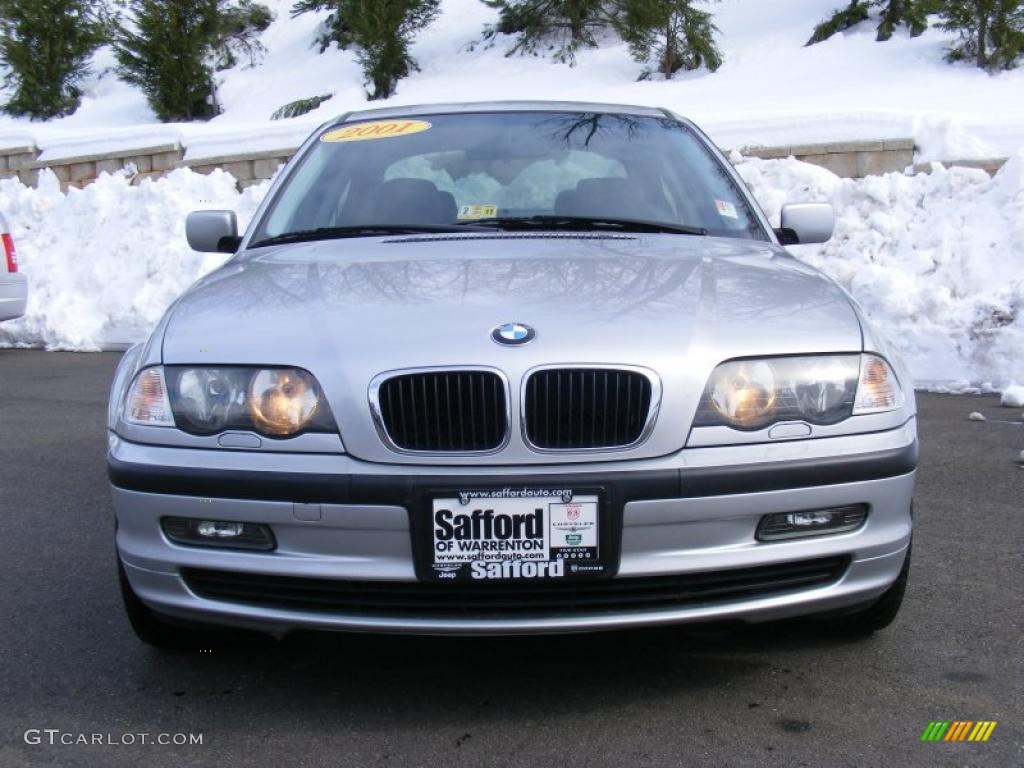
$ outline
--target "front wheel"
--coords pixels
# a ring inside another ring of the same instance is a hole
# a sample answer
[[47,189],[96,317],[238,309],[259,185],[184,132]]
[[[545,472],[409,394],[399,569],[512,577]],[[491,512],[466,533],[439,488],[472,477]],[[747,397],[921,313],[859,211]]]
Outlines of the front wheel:
[[897,578],[887,590],[869,606],[853,612],[819,619],[820,626],[824,632],[831,635],[857,638],[866,637],[890,625],[896,617],[902,604],[908,580],[911,560],[911,549],[909,545],[903,565]]

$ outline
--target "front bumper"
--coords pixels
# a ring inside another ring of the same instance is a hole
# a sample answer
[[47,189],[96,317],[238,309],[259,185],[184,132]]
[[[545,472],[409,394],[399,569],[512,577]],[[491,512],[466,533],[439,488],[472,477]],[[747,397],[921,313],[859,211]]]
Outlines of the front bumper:
[[[778,444],[689,449],[661,459],[551,467],[489,467],[476,474],[437,467],[399,467],[361,462],[348,456],[263,454],[158,447],[128,443],[112,435],[108,459],[117,525],[117,546],[130,582],[142,600],[160,614],[282,633],[295,628],[455,634],[568,632],[723,619],[762,621],[855,606],[877,597],[897,578],[911,537],[911,505],[917,449],[914,420],[900,428],[881,433]],[[413,601],[396,611],[318,609],[200,596],[182,576],[191,569],[335,583],[372,582],[375,589],[389,583],[404,590],[416,582],[409,517],[421,513],[425,493],[440,486],[595,486],[603,486],[615,515],[621,554],[614,582],[638,584],[657,576],[718,574],[826,558],[844,558],[844,570],[834,579],[811,587],[645,607],[639,603],[611,610],[575,605],[569,609],[515,612],[419,609]],[[166,539],[158,522],[164,515],[266,523],[272,527],[279,546],[272,552],[263,553],[177,546]],[[764,514],[847,505],[866,504],[871,508],[866,524],[850,533],[768,543],[755,541],[754,528]]]
[[1,273],[0,278],[0,321],[14,319],[20,317],[25,313],[27,301],[27,278],[22,273]]

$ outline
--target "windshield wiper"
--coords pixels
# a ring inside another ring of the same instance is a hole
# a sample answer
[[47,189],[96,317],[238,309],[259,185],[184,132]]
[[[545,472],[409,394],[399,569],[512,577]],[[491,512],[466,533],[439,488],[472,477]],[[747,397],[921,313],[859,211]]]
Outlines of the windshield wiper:
[[248,247],[253,248],[281,244],[336,239],[351,237],[368,237],[395,234],[451,233],[467,231],[494,231],[494,227],[477,226],[475,222],[470,226],[455,224],[430,225],[426,224],[404,225],[380,224],[322,227],[283,233],[251,243]]
[[284,233],[263,239],[250,244],[250,248],[282,244],[357,237],[368,237],[395,234],[448,233],[469,231],[492,232],[496,230],[532,230],[569,231],[612,230],[626,232],[648,232],[704,236],[708,232],[703,228],[652,221],[614,218],[553,215],[535,215],[519,217],[495,217],[448,224],[415,224],[411,225],[381,224],[323,227]]
[[649,232],[703,236],[707,235],[707,230],[703,228],[655,221],[599,217],[570,216],[569,215],[537,215],[517,217],[497,217],[472,220],[472,224],[493,226],[503,230],[527,230],[532,229],[562,231],[597,230],[607,229],[628,232]]

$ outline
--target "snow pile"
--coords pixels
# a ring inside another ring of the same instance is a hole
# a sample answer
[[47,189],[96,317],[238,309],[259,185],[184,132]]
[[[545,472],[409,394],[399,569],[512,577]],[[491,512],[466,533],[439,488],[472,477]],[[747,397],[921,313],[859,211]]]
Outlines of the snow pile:
[[1024,201],[1024,152],[1019,152],[994,178],[974,169],[934,167],[931,173],[907,176],[896,173],[856,180],[839,178],[823,169],[791,159],[774,161],[745,160],[737,168],[776,225],[783,202],[831,200],[837,211],[836,237],[822,246],[793,247],[793,253],[832,276],[853,295],[876,325],[902,350],[919,384],[943,383],[962,389],[969,383],[988,389],[1024,379]]
[[143,339],[170,303],[196,279],[225,261],[227,255],[195,253],[186,244],[184,225],[188,211],[203,208],[229,208],[238,212],[240,227],[247,223],[269,183],[237,193],[233,177],[219,170],[207,176],[180,169],[159,180],[131,186],[127,174],[104,175],[84,189],[61,193],[58,180],[49,170],[42,174],[37,188],[28,188],[16,180],[0,180],[0,205],[12,227],[22,272],[29,278],[29,298],[26,317],[0,325],[0,346],[43,346],[49,349],[98,350],[102,345]]
[[[819,167],[794,160],[743,160],[736,166],[776,225],[784,202],[830,200],[837,209],[836,237],[826,245],[793,247],[794,253],[832,276],[856,298],[876,324],[903,351],[919,384],[963,391],[972,386],[987,390],[1024,380],[1024,190],[1024,152],[1020,152],[993,178],[978,170],[935,167],[931,173],[908,176],[894,174],[857,180],[842,179]],[[12,224],[22,266],[31,283],[27,317],[0,325],[0,343],[84,350],[143,338],[173,299],[201,275],[221,264],[226,256],[193,253],[184,239],[186,213],[197,208],[228,208],[238,212],[240,226],[245,227],[269,183],[237,193],[232,176],[218,171],[206,177],[182,168],[164,178],[132,187],[126,175],[104,176],[87,188],[62,194],[53,174],[44,174],[37,190],[13,180],[0,181],[0,206]]]
[[1024,406],[1024,386],[1016,384],[1011,384],[1002,391],[1001,396],[1001,405],[1005,407],[1020,407]]

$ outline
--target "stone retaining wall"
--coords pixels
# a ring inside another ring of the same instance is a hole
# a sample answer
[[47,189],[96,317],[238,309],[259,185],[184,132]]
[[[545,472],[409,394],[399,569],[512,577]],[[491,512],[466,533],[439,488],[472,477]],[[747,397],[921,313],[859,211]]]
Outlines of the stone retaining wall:
[[245,155],[227,155],[179,162],[179,167],[188,167],[195,172],[208,173],[218,168],[232,174],[237,181],[240,190],[272,177],[279,167],[285,163],[295,151],[294,149],[283,149],[249,153]]
[[891,139],[887,140],[842,142],[774,147],[748,147],[740,150],[742,154],[767,159],[783,158],[792,156],[803,161],[821,166],[842,177],[855,178],[892,172],[902,172],[914,162],[914,141],[910,139]]
[[39,151],[33,146],[17,146],[4,149],[0,155],[0,178],[10,178],[14,177],[25,178],[20,174],[29,166],[34,163]]
[[37,147],[21,147],[0,149],[0,178],[18,177],[24,184],[35,185],[40,169],[48,168],[54,172],[64,188],[71,186],[81,187],[95,179],[103,172],[112,173],[132,165],[140,178],[160,176],[179,165],[183,154],[181,146],[175,143],[159,145],[143,148],[58,158],[53,160],[40,160]]
[[[148,178],[157,178],[176,168],[187,167],[197,172],[209,173],[218,167],[234,175],[240,190],[269,178],[294,154],[295,147],[233,155],[187,159],[180,144],[164,144],[145,148],[43,160],[35,146],[0,147],[0,178],[16,177],[30,186],[36,182],[40,169],[49,168],[56,174],[64,189],[84,186],[104,172],[109,173],[130,167],[134,169],[133,183],[137,184]],[[931,164],[914,164],[914,144],[912,138],[771,147],[757,146],[741,148],[741,154],[767,159],[794,157],[826,168],[842,177],[856,178],[890,172],[903,172],[910,167],[917,172],[929,172]],[[994,174],[1006,160],[997,158],[992,160],[947,162],[942,164],[980,168]]]
[[[988,159],[954,161],[940,161],[939,164],[946,168],[954,167],[963,167],[979,169],[986,171],[989,175],[993,175],[999,171],[1006,162],[1007,158],[990,158]],[[932,163],[918,163],[914,165],[914,171],[918,173],[923,172],[930,172],[932,167]]]

